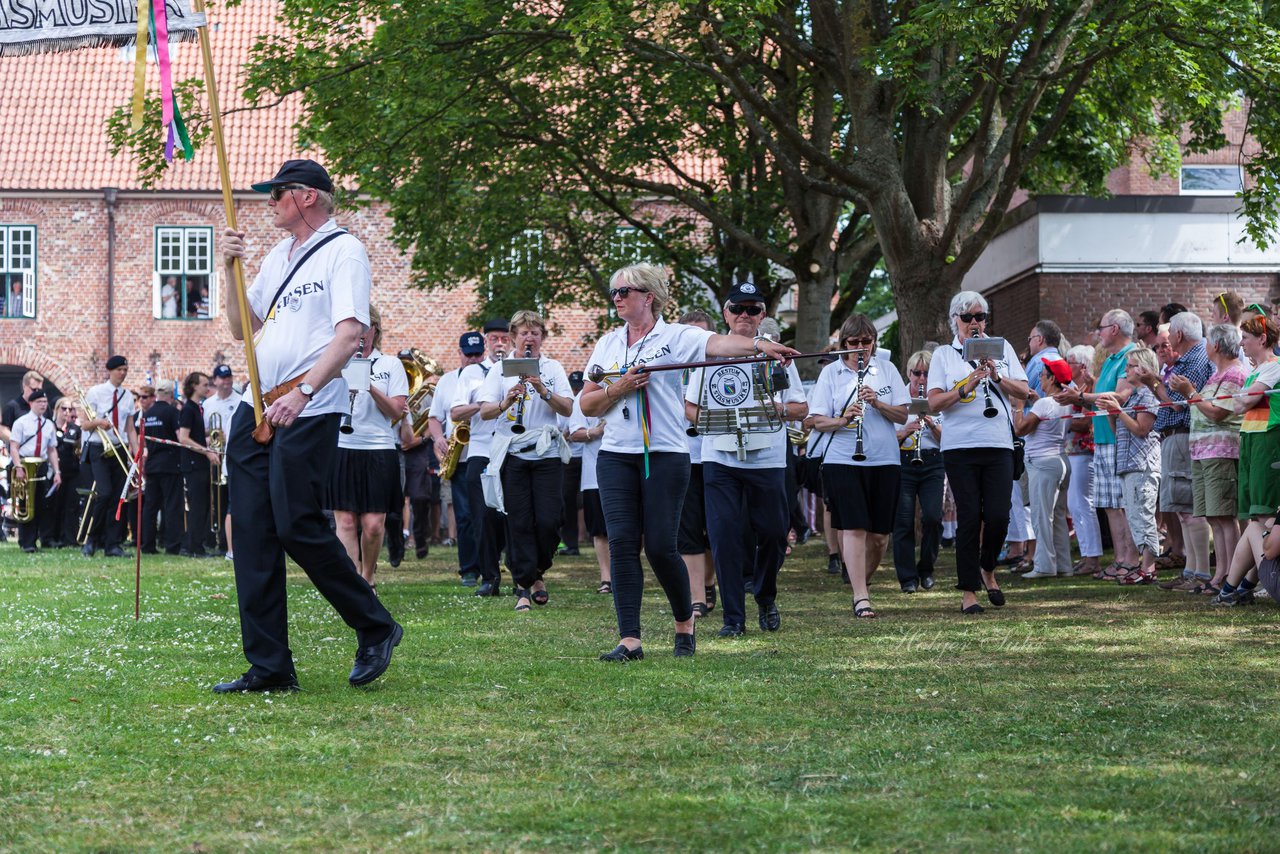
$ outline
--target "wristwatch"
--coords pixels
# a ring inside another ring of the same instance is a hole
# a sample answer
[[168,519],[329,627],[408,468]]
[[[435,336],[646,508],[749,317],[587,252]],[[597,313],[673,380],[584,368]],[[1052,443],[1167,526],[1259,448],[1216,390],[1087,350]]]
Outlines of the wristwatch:
[[539,395],[541,399],[545,402],[549,402],[553,396],[550,391],[545,391]]
[[308,383],[302,382],[297,387],[300,392],[309,400],[313,398],[315,391],[314,387]]

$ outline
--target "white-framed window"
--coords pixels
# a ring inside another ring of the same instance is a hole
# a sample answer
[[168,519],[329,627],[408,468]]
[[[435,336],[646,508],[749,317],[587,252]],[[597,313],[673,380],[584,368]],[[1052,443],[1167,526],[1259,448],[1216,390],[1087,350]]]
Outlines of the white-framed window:
[[[489,269],[486,279],[487,290],[486,299],[494,299],[499,291],[509,284],[518,284],[534,275],[541,279],[543,268],[543,232],[537,229],[525,229],[509,241],[504,248],[494,253],[490,260]],[[532,308],[540,312],[544,310],[543,301],[539,295],[535,295]]]
[[204,226],[157,226],[155,230],[155,263],[153,277],[153,316],[158,319],[203,320],[218,316],[219,310],[218,292],[213,259],[213,228]]
[[1241,168],[1235,165],[1217,165],[1196,164],[1182,166],[1180,177],[1180,193],[1184,195],[1214,195],[1227,196],[1239,194],[1243,189],[1243,174]]
[[0,285],[3,289],[0,295],[0,318],[23,319],[36,318],[36,227],[32,225],[14,225],[0,224]]
[[611,261],[620,265],[625,265],[643,262],[653,262],[657,258],[654,246],[640,229],[629,226],[618,226],[609,240],[609,256]]

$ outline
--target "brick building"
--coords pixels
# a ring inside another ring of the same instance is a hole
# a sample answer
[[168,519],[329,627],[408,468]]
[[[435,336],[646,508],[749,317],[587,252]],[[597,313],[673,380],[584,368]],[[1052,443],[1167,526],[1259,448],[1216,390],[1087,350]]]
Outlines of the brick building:
[[[190,163],[176,162],[157,187],[143,190],[129,158],[110,156],[104,124],[114,108],[129,103],[132,77],[132,50],[103,49],[0,59],[5,92],[0,99],[0,125],[9,131],[0,152],[0,351],[0,401],[15,395],[22,372],[36,368],[62,393],[102,381],[106,356],[120,352],[131,361],[130,385],[142,385],[146,374],[170,381],[226,361],[243,378],[244,350],[228,333],[222,312],[230,292],[215,253],[215,237],[226,223],[212,141]],[[384,206],[375,206],[338,212],[337,221],[365,242],[373,266],[373,301],[383,310],[385,352],[416,345],[448,368],[457,364],[457,341],[477,303],[475,288],[463,282],[450,292],[408,290],[410,259],[392,243]],[[249,184],[270,177],[283,160],[302,155],[292,137],[301,102],[293,96],[269,110],[230,112],[224,123],[239,228],[248,231],[250,276],[267,250],[284,235],[271,226],[265,196],[251,192]],[[225,111],[241,105],[242,60],[255,38],[284,30],[274,19],[279,3],[251,0],[231,9],[220,7],[210,12],[219,94]],[[597,315],[558,307],[549,319],[556,333],[546,350],[573,371],[589,357]],[[198,44],[174,44],[174,80],[202,76]],[[154,66],[149,68],[151,92],[156,90]]]

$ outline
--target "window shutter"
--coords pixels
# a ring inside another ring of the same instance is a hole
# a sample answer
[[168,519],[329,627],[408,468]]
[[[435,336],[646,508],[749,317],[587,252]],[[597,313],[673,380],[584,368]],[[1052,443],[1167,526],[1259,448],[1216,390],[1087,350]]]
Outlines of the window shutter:
[[220,281],[216,269],[211,269],[209,273],[209,318],[217,318],[220,314]]
[[23,276],[22,313],[24,317],[33,318],[36,316],[36,307],[35,276],[33,271],[24,271],[22,275]]
[[161,283],[161,276],[159,272],[153,271],[153,317],[157,319],[162,319]]

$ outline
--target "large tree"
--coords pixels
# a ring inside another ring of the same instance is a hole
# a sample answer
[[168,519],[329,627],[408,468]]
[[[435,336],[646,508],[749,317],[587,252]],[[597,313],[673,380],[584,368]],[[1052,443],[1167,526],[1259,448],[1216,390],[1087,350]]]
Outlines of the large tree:
[[[1018,191],[1104,194],[1106,174],[1140,149],[1154,170],[1175,168],[1181,151],[1220,148],[1223,110],[1246,104],[1263,153],[1248,164],[1255,188],[1246,197],[1255,240],[1264,241],[1276,220],[1280,100],[1268,96],[1277,77],[1277,11],[1271,4],[1239,0],[986,0],[982,2],[839,0],[638,3],[621,0],[461,0],[416,4],[369,0],[286,0],[281,8],[293,31],[256,47],[248,97],[267,104],[283,93],[302,92],[306,108],[299,132],[372,196],[389,200],[398,238],[415,247],[414,264],[426,284],[449,284],[468,277],[502,284],[491,297],[545,302],[584,295],[564,283],[580,282],[599,298],[620,222],[632,226],[653,255],[716,292],[750,271],[774,299],[783,280],[799,284],[798,344],[816,347],[829,332],[831,298],[842,283],[858,294],[881,252],[899,310],[902,348],[945,337],[946,304],[996,234]],[[543,272],[494,280],[514,246],[517,256],[534,231]]]

